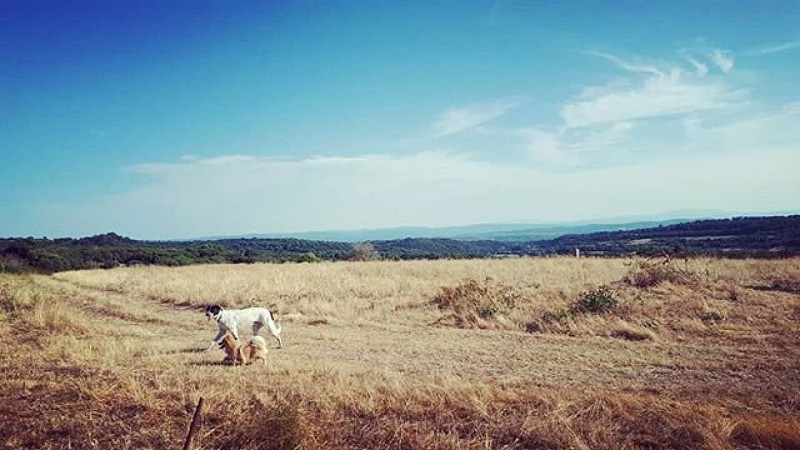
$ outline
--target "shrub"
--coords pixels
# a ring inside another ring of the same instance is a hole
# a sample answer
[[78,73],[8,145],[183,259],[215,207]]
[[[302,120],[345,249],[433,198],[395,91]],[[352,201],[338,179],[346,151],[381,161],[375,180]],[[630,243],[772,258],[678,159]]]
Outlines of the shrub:
[[669,262],[662,262],[638,261],[633,263],[631,268],[627,274],[623,277],[623,281],[632,286],[640,288],[648,288],[666,282],[670,282],[674,284],[695,284],[699,281],[699,277],[696,273],[686,269],[682,269],[675,267]]
[[522,299],[522,295],[512,287],[500,284],[487,277],[483,282],[472,279],[468,279],[456,286],[450,287],[442,287],[438,293],[432,298],[432,303],[442,310],[450,310],[459,323],[477,323],[479,319],[490,319],[502,315],[515,308]]
[[316,263],[321,261],[321,260],[317,255],[312,252],[308,252],[298,257],[298,262],[303,263]]
[[574,314],[581,313],[604,313],[612,310],[617,307],[618,303],[615,292],[610,287],[603,285],[596,289],[585,292],[579,295],[578,299],[571,305],[569,311]]
[[578,297],[569,307],[546,312],[542,315],[539,323],[535,322],[527,323],[526,330],[530,332],[536,332],[548,327],[546,324],[554,322],[560,322],[564,320],[569,319],[581,314],[593,313],[594,314],[602,314],[616,309],[619,303],[616,297],[616,294],[610,287],[603,285],[596,289],[581,293]]
[[0,254],[0,273],[4,273],[19,274],[33,271],[33,268],[29,265],[27,261],[13,254]]

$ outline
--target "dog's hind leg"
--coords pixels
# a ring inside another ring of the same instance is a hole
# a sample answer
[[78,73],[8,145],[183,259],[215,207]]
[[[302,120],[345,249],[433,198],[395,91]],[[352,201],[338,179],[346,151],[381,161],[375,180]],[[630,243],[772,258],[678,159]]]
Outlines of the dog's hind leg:
[[[282,348],[282,339],[280,335],[281,331],[281,327],[273,320],[267,320],[266,324],[271,333],[277,340],[280,348]],[[253,336],[257,336],[259,332],[265,324],[261,322],[255,322],[253,325]]]

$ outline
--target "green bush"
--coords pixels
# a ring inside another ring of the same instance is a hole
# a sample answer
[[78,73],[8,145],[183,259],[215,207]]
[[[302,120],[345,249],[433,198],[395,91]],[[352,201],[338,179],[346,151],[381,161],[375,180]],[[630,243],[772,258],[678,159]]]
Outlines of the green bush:
[[602,314],[615,310],[619,303],[615,292],[609,287],[604,285],[595,289],[581,293],[575,301],[571,303],[569,307],[546,312],[541,317],[541,319],[528,323],[525,328],[529,332],[538,332],[552,327],[552,323],[557,322],[561,322],[573,318],[582,314]]
[[308,252],[300,256],[297,261],[303,263],[313,263],[320,262],[321,260],[317,255],[312,252]]
[[574,314],[581,313],[604,313],[612,310],[616,308],[618,304],[615,292],[610,287],[603,285],[596,289],[585,292],[579,295],[578,299],[570,305],[570,312]]

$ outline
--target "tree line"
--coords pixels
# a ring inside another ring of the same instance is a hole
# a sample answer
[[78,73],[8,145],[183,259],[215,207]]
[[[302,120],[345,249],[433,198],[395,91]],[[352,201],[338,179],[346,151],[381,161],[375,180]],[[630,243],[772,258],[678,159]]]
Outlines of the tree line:
[[268,262],[272,263],[388,259],[475,258],[572,254],[579,248],[581,255],[608,256],[670,254],[675,256],[708,255],[739,257],[782,257],[800,255],[800,215],[706,220],[636,230],[605,232],[562,236],[555,239],[525,242],[485,240],[461,240],[434,238],[414,238],[356,243],[294,239],[264,239],[260,238],[195,241],[140,241],[121,236],[113,232],[84,238],[0,238],[0,272],[41,272],[48,273],[70,270],[117,267],[123,265],[151,265],[178,266],[195,264]]

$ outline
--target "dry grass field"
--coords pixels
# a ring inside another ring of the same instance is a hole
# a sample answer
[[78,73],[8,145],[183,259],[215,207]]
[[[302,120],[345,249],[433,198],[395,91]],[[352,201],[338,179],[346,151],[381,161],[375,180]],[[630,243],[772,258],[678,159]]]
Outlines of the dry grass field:
[[[123,268],[25,276],[0,275],[0,327],[4,338],[0,350],[0,449],[181,449],[198,398],[205,398],[202,425],[194,440],[194,449],[695,449],[800,449],[800,259],[778,260],[693,259],[669,262],[582,258],[523,258],[506,260],[357,262]],[[222,350],[203,351],[217,328],[202,315],[202,307],[210,302],[229,307],[270,305],[283,327],[285,347],[281,350],[264,330],[270,348],[268,363],[234,367],[222,364]]]

